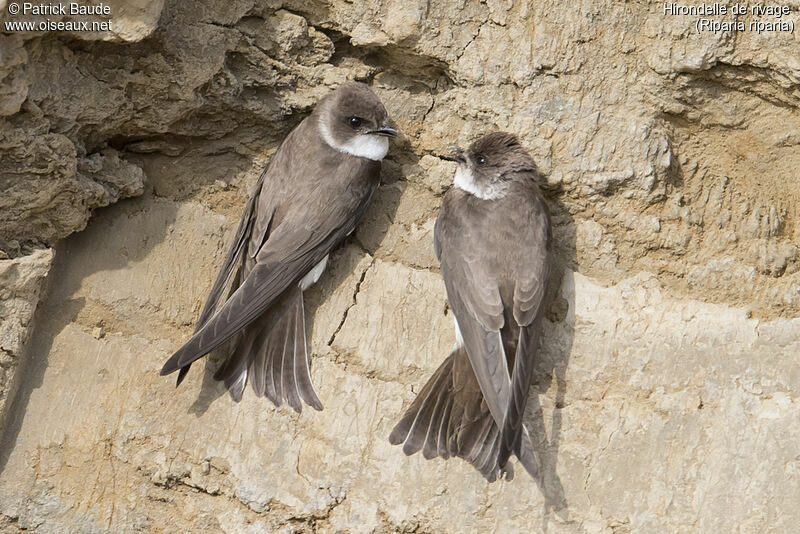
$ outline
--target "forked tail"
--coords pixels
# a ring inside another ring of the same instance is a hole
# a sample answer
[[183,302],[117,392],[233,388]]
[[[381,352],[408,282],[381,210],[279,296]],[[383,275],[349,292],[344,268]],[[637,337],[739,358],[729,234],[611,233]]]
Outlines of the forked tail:
[[[500,431],[485,402],[464,348],[455,348],[428,381],[391,433],[389,440],[393,445],[403,444],[403,452],[408,456],[421,450],[426,460],[439,456],[446,459],[452,456],[460,457],[471,463],[490,483],[505,474],[508,479],[513,478],[513,466],[509,463],[502,467],[497,464],[501,440]],[[535,480],[539,480],[540,464],[527,432],[523,430],[514,452],[525,468]]]

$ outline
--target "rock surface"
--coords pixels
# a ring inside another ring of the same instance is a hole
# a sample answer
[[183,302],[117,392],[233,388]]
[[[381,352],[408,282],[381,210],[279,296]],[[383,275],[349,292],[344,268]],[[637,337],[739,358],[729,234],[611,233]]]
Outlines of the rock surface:
[[53,249],[41,249],[20,258],[0,260],[0,316],[3,320],[0,324],[0,428],[2,428],[9,403],[18,387],[17,371],[20,364],[24,359],[25,346],[32,330],[34,313],[40,298],[53,258]]
[[[797,32],[695,32],[695,17],[664,14],[663,4],[463,2],[273,1],[110,2],[113,32],[5,32],[0,35],[0,421],[0,531],[371,532],[519,532],[791,532],[799,521],[800,461],[796,448],[800,410],[800,184],[800,39]],[[452,323],[432,246],[433,222],[455,168],[439,156],[493,129],[516,131],[539,163],[553,217],[560,271],[526,421],[546,465],[542,489],[521,471],[513,481],[489,485],[464,462],[407,458],[385,439],[394,423],[453,343]],[[364,80],[376,90],[404,135],[389,151],[376,201],[307,299],[314,357],[312,373],[326,411],[297,414],[247,394],[235,405],[198,365],[179,390],[157,373],[161,364],[190,334],[252,185],[282,137],[308,113],[319,98],[346,79]],[[0,23],[18,20],[2,1]],[[797,21],[800,4],[792,0],[786,20]]]

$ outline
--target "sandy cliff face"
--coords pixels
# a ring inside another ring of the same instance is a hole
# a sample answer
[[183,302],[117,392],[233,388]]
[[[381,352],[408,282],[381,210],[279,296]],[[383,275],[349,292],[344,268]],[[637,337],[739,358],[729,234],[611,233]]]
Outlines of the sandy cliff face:
[[[551,2],[288,1],[111,2],[113,31],[101,33],[0,33],[0,368],[0,530],[11,532],[227,531],[608,532],[791,532],[800,519],[800,426],[800,181],[800,33],[695,33],[695,17],[664,15],[662,4],[584,2],[567,6]],[[455,168],[441,158],[449,144],[465,144],[495,128],[517,133],[545,174],[559,261],[558,293],[548,317],[527,422],[544,463],[544,491],[519,469],[516,480],[489,485],[464,462],[407,458],[385,439],[394,423],[455,340],[432,246],[433,221]],[[157,374],[161,364],[190,334],[251,187],[277,144],[331,88],[353,77],[371,84],[403,133],[384,163],[383,182],[366,218],[307,297],[314,357],[312,373],[326,411],[296,415],[250,394],[237,405],[198,366],[180,389]],[[1,21],[14,20],[3,1]]]

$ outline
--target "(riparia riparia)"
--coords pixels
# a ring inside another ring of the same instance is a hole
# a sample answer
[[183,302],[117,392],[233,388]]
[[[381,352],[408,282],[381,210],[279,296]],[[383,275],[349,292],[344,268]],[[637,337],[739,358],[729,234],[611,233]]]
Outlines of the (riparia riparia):
[[222,347],[226,357],[213,377],[223,381],[236,401],[240,400],[246,383],[250,382],[257,396],[265,396],[278,406],[285,400],[296,411],[301,412],[301,400],[319,411],[322,405],[312,385],[304,318],[303,291],[317,281],[325,268],[329,255],[353,230],[369,204],[379,183],[381,163],[389,148],[389,139],[398,133],[390,125],[385,107],[368,86],[362,83],[348,82],[322,100],[311,114],[289,133],[258,180],[254,193],[247,205],[230,249],[206,303],[193,336],[162,366],[162,376],[179,370],[177,384],[182,381],[193,362],[215,349]]
[[506,463],[511,453],[515,453],[527,471],[539,482],[540,462],[522,422],[543,320],[543,300],[550,268],[551,234],[549,211],[538,187],[539,175],[535,163],[513,134],[497,132],[485,136],[471,145],[466,152],[456,148],[454,158],[459,164],[453,186],[445,196],[434,228],[434,244],[444,280],[449,304],[454,316],[457,342],[453,350],[427,383],[391,433],[390,443],[402,445],[406,455],[422,450],[425,458],[459,456],[468,461],[491,482],[502,475],[513,476],[512,466]]

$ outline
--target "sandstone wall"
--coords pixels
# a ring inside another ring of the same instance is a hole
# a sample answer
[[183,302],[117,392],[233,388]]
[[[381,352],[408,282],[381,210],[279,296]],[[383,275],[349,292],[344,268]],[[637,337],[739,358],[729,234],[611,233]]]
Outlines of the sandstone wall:
[[[662,3],[373,0],[117,1],[110,3],[113,32],[0,32],[0,529],[4,532],[335,532],[793,532],[800,521],[800,224],[800,32],[695,32],[695,17],[665,15]],[[386,441],[392,425],[454,342],[443,286],[432,248],[433,221],[455,168],[439,156],[495,128],[516,132],[546,175],[546,192],[553,215],[559,271],[526,421],[546,467],[542,490],[519,468],[517,478],[489,485],[464,462],[408,458]],[[404,134],[389,152],[376,201],[308,298],[314,357],[312,373],[326,411],[278,409],[249,392],[235,405],[198,365],[180,389],[157,373],[164,360],[189,336],[258,172],[285,135],[323,95],[348,78],[371,84]],[[0,0],[0,23],[18,20]],[[788,20],[797,21],[800,2],[791,0]]]

